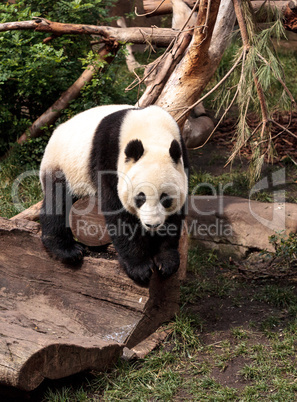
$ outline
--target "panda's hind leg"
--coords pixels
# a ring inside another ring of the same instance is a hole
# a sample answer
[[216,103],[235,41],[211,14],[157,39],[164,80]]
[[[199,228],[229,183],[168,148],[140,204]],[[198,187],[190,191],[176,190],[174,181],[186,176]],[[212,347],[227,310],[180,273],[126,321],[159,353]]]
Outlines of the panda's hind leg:
[[58,170],[51,172],[47,172],[43,178],[44,194],[43,206],[41,211],[40,220],[42,231],[42,241],[49,254],[67,264],[77,264],[81,262],[83,258],[83,246],[76,242],[73,237],[69,224],[69,215],[70,209],[74,200],[67,187],[67,183],[63,171]]

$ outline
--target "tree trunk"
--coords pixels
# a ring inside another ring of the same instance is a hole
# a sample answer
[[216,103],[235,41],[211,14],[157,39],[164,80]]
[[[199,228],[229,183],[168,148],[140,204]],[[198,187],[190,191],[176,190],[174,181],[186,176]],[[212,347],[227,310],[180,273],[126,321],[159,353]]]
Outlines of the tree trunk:
[[[194,31],[193,38],[187,50],[185,55],[171,75],[159,97],[155,103],[169,112],[177,120],[180,127],[182,128],[186,119],[190,112],[192,104],[197,100],[216,70],[223,54],[229,42],[229,38],[231,34],[235,21],[235,16],[232,0],[225,1],[215,0],[209,2],[206,0],[201,0],[196,24],[197,28]],[[208,21],[207,19],[208,13],[207,11],[208,3],[210,7]]]
[[137,101],[137,106],[141,107],[145,107],[155,103],[161,93],[164,86],[178,63],[182,58],[185,51],[190,42],[191,38],[191,33],[184,32],[176,41],[172,48],[165,56],[161,56],[154,62],[147,66],[145,73],[146,74],[150,69],[152,72],[145,81],[147,85],[146,89],[141,98]]

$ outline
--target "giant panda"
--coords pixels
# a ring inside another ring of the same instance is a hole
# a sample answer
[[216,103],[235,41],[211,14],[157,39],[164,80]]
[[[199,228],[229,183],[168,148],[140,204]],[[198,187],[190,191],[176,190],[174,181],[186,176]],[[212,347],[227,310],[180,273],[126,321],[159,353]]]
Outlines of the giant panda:
[[177,271],[180,263],[178,247],[181,230],[185,214],[185,205],[188,189],[187,171],[188,167],[187,153],[177,124],[170,114],[157,106],[138,108],[128,105],[109,105],[96,107],[80,113],[58,127],[53,133],[46,147],[40,168],[40,178],[44,196],[40,220],[42,231],[42,241],[49,254],[67,264],[77,264],[83,259],[83,246],[74,240],[67,218],[73,201],[85,196],[98,196],[110,236],[117,252],[120,263],[130,278],[140,284],[147,285],[154,267],[164,279]]

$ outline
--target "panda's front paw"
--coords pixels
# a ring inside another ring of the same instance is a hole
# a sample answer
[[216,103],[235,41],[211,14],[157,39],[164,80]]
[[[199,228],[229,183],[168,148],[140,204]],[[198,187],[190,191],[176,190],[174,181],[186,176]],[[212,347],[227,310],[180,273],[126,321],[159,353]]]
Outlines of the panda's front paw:
[[51,236],[42,236],[42,240],[43,244],[50,255],[54,258],[68,265],[77,265],[81,264],[83,259],[84,253],[84,246],[77,242],[70,242],[65,244],[58,239]]
[[78,243],[76,243],[71,247],[67,249],[63,250],[63,254],[61,257],[63,258],[60,258],[63,263],[71,265],[79,265],[82,263],[85,249],[84,246]]
[[128,276],[134,281],[138,284],[142,286],[146,286],[149,284],[150,278],[152,274],[154,266],[153,262],[149,260],[140,264],[131,264],[126,261],[120,260],[120,263],[124,268]]
[[162,277],[166,278],[177,272],[178,269],[180,264],[180,259],[179,252],[175,249],[169,249],[167,250],[163,250],[154,257],[154,261],[156,266],[157,266],[157,270]]

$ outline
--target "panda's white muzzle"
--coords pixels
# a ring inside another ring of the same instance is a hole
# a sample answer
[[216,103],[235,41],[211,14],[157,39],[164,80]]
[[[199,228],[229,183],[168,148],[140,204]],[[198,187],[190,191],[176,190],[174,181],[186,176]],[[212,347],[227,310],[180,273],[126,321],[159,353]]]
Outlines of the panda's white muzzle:
[[139,210],[139,218],[144,228],[149,231],[153,231],[157,230],[160,226],[164,224],[166,216],[160,208],[160,206],[154,207],[152,207],[146,204],[144,204]]

